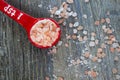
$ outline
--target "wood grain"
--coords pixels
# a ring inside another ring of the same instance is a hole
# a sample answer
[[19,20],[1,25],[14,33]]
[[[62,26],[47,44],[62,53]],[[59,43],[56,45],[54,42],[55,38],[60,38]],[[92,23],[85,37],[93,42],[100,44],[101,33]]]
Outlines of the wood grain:
[[[78,43],[78,44],[71,40],[72,41],[67,41],[65,38],[65,34],[68,33],[72,33],[70,29],[66,27],[61,27],[62,29],[62,33],[61,40],[63,40],[63,43],[67,42],[69,43],[69,47],[67,48],[63,45],[59,47],[58,46],[57,53],[53,55],[48,54],[48,49],[39,49],[33,46],[28,40],[27,35],[25,31],[21,26],[11,19],[2,13],[0,11],[0,80],[45,80],[45,76],[48,76],[53,80],[54,77],[57,80],[54,76],[62,76],[67,80],[116,80],[116,75],[113,74],[111,70],[114,67],[118,69],[118,75],[120,75],[120,61],[116,63],[115,63],[113,58],[116,54],[120,58],[119,53],[111,54],[108,48],[105,50],[107,54],[107,55],[103,60],[101,63],[95,63],[89,62],[89,67],[92,68],[95,66],[97,66],[96,70],[99,72],[97,78],[92,78],[88,76],[84,75],[84,72],[88,67],[87,65],[81,65],[77,66],[69,67],[67,61],[71,54],[72,55],[72,59],[81,57],[82,54],[81,54],[85,44]],[[94,28],[94,21],[98,20],[102,18],[107,17],[106,12],[109,11],[110,13],[111,24],[114,29],[115,29],[115,33],[114,33],[118,41],[120,41],[120,0],[90,0],[90,2],[86,4],[83,0],[74,0],[74,2],[70,7],[75,11],[78,13],[78,20],[81,26],[82,24],[86,30],[91,31],[89,32],[94,31],[98,33],[99,36],[101,32],[102,31],[98,28]],[[7,2],[34,17],[49,17],[50,15],[49,10],[48,12],[49,5],[52,7],[57,6],[59,7],[65,0],[7,0]],[[91,54],[95,55],[94,51],[97,49],[95,48],[91,50]],[[83,16],[85,13],[88,17],[87,19],[84,19]],[[41,3],[43,7],[38,7]],[[69,19],[68,22],[72,21],[72,19]],[[99,40],[103,41],[102,39]]]

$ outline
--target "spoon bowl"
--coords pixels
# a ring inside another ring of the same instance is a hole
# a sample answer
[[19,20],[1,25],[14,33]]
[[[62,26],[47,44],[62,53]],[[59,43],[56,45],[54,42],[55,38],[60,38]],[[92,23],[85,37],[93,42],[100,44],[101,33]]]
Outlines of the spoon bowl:
[[0,11],[1,11],[5,14],[7,15],[21,25],[26,31],[28,35],[28,38],[33,45],[39,48],[48,48],[54,46],[59,41],[61,32],[60,27],[56,21],[50,18],[35,18],[25,13],[14,7],[10,5],[6,2],[4,0],[0,0]]

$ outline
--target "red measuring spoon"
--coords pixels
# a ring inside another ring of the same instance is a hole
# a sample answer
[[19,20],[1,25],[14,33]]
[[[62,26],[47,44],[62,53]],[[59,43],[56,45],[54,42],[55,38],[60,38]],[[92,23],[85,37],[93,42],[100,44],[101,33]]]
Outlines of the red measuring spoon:
[[57,23],[57,22],[50,18],[35,18],[23,12],[16,8],[15,8],[7,3],[3,0],[0,0],[0,10],[14,20],[22,26],[23,26],[23,27],[26,31],[28,35],[29,40],[33,43],[32,44],[39,48],[48,48],[54,45],[59,41],[60,37],[60,27]]

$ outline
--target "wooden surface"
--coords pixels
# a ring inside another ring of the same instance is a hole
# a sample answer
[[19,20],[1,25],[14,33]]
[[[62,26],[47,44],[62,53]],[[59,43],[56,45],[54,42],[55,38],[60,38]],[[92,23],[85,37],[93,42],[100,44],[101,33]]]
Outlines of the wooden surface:
[[[91,62],[88,58],[87,62],[89,63],[85,64],[82,65],[82,64],[70,66],[69,63],[70,60],[74,60],[78,58],[81,58],[82,54],[82,50],[84,50],[86,43],[82,43],[71,39],[72,40],[67,40],[65,34],[72,34],[71,29],[67,26],[61,26],[62,32],[61,41],[63,42],[61,46],[57,46],[57,52],[54,54],[50,54],[47,52],[51,49],[39,49],[33,46],[28,40],[25,30],[18,24],[11,19],[0,12],[0,80],[45,80],[45,76],[49,76],[52,80],[56,80],[60,76],[64,77],[64,80],[117,80],[116,77],[117,75],[117,79],[120,75],[120,61],[116,62],[114,62],[114,57],[117,56],[120,58],[120,53],[116,52],[112,54],[111,53],[108,48],[110,47],[108,45],[106,49],[105,48],[106,53],[106,57],[102,59],[102,62]],[[78,17],[77,21],[82,25],[83,25],[86,30],[90,32],[91,31],[95,31],[99,35],[103,34],[100,28],[95,28],[94,26],[94,22],[103,18],[109,17],[111,19],[111,23],[110,23],[112,27],[115,31],[114,34],[119,42],[120,40],[120,0],[90,0],[90,2],[86,3],[82,0],[74,0],[74,3],[70,4],[70,8],[71,7],[73,11],[77,12],[78,16]],[[31,15],[31,16],[38,17],[49,17],[50,15],[48,9],[51,5],[51,7],[58,6],[58,7],[66,0],[7,0],[8,3]],[[95,69],[98,73],[98,74],[96,78],[94,78],[88,75],[85,75],[84,72],[87,69]],[[95,47],[89,50],[92,55],[96,54],[93,52],[96,51],[97,47]],[[118,72],[115,74],[112,73],[112,68],[117,68]],[[101,39],[103,37],[98,36],[98,38],[101,42],[105,40]],[[69,42],[69,46],[66,48],[64,44]],[[86,19],[85,20],[83,16],[85,14],[86,14],[88,18]],[[109,10],[110,14],[108,17],[106,14],[107,10],[108,12]],[[73,20],[71,19],[67,19],[66,22],[70,22]]]

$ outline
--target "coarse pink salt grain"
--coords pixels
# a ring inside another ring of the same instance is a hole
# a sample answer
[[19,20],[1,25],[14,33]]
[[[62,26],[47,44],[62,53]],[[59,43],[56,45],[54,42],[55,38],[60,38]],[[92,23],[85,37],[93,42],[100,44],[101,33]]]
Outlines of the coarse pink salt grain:
[[50,20],[49,19],[45,19],[43,20],[38,21],[34,26],[33,24],[33,28],[32,26],[30,33],[30,37],[33,42],[39,46],[48,47],[52,46],[52,45],[56,40],[57,38],[58,40],[58,36],[59,34],[60,28],[56,27],[58,26]]
[[100,22],[102,23],[106,23],[104,22],[106,21],[103,17]]
[[99,26],[100,25],[100,21],[98,19],[97,22],[96,20],[94,24],[97,26]]

